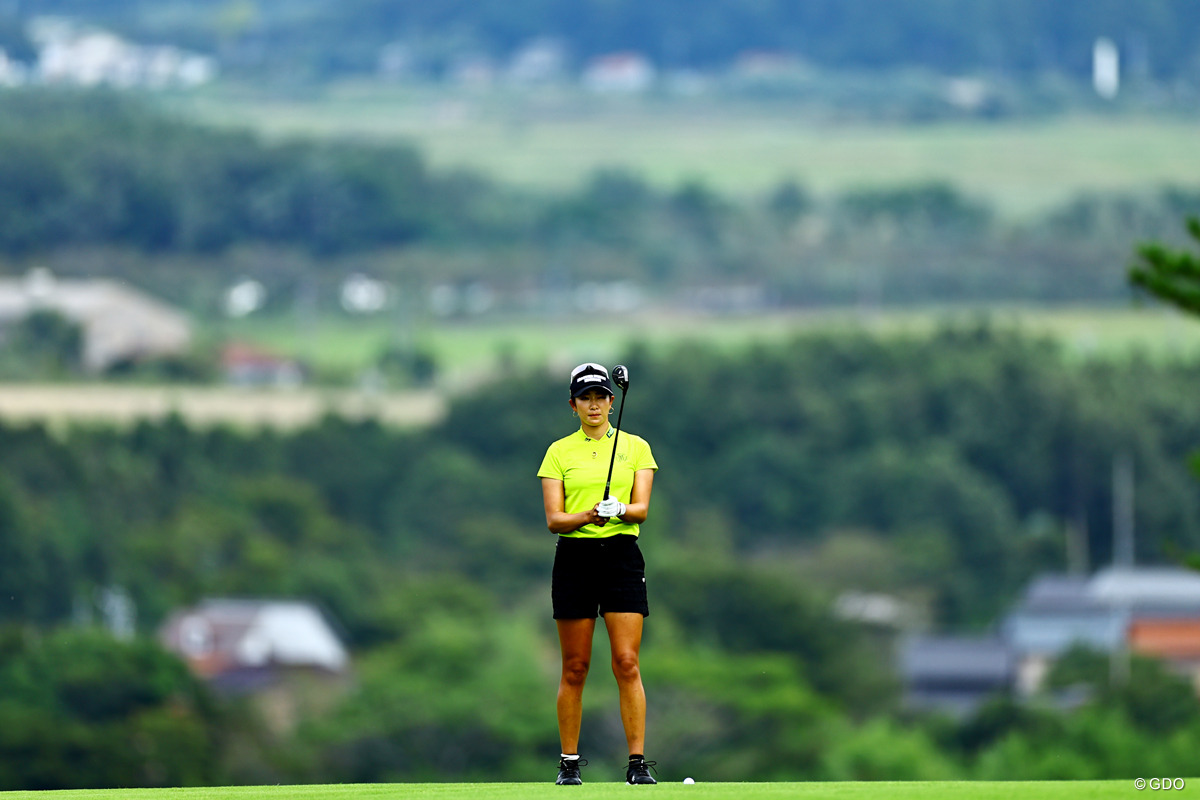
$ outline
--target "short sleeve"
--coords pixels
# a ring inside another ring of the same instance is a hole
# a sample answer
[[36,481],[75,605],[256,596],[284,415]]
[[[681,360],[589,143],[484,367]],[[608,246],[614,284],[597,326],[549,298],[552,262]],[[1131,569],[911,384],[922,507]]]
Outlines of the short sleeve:
[[634,453],[633,469],[635,471],[646,469],[657,470],[658,466],[654,458],[649,444],[644,440],[639,437],[636,441],[637,447]]
[[550,478],[558,480],[564,480],[564,473],[557,448],[551,446],[547,450],[537,474],[539,478]]

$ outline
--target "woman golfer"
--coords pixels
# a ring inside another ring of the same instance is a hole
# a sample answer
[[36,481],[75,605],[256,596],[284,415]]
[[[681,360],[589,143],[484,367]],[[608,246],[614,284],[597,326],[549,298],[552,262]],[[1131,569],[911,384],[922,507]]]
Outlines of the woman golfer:
[[[626,776],[628,784],[655,784],[644,755],[646,701],[638,663],[644,618],[649,614],[642,556],[637,541],[640,523],[647,519],[654,473],[657,467],[647,442],[623,430],[618,437],[609,420],[615,394],[606,368],[588,362],[573,369],[570,379],[570,405],[580,421],[580,430],[551,444],[539,469],[548,529],[558,535],[552,581],[552,599],[562,656],[562,670],[557,701],[557,715],[562,749],[557,784],[581,784],[579,748],[583,689],[589,670],[597,614],[602,615],[611,645],[612,667],[619,688],[620,710],[630,754]],[[602,500],[611,457],[612,473],[609,499]]]

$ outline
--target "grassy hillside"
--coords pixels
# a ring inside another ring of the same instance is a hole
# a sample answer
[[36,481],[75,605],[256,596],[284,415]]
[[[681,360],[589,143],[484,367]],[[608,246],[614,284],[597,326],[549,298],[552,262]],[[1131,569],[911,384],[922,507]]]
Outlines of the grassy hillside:
[[1002,214],[1019,218],[1052,207],[1085,190],[1137,190],[1195,175],[1195,121],[1127,116],[1084,116],[1008,122],[947,122],[913,125],[832,122],[802,118],[778,105],[687,101],[586,101],[578,97],[518,98],[479,94],[430,94],[388,87],[343,85],[288,97],[218,90],[175,100],[176,107],[194,118],[229,126],[249,126],[272,136],[359,136],[385,140],[401,138],[416,142],[436,167],[471,167],[506,182],[542,189],[571,187],[598,167],[619,166],[641,174],[655,184],[672,187],[688,179],[700,178],[724,193],[743,194],[767,191],[785,179],[795,179],[821,194],[853,188],[942,180],[992,202]]

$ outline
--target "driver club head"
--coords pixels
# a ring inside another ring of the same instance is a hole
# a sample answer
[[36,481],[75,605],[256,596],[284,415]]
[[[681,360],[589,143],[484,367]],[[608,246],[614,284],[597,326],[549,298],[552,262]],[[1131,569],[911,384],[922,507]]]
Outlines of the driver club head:
[[611,376],[615,385],[619,387],[623,392],[627,390],[629,385],[629,379],[628,368],[623,365],[616,365],[613,370]]

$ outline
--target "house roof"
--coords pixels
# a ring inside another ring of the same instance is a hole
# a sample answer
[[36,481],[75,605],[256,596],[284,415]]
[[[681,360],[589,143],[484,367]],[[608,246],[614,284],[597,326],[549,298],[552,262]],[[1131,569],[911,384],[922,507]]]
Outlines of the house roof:
[[1140,613],[1200,612],[1200,574],[1178,567],[1115,567],[1102,570],[1089,578],[1057,574],[1045,574],[1034,579],[1017,605],[1016,613],[1040,615],[1101,613],[1112,610],[1124,610]]
[[174,614],[164,626],[161,635],[168,648],[181,654],[199,674],[212,677],[237,669],[273,666],[312,667],[338,672],[347,668],[349,659],[347,651],[323,615],[312,605],[304,602],[227,599],[213,599]]
[[1002,686],[1011,682],[1015,668],[1014,656],[1006,642],[997,637],[952,637],[916,636],[903,641],[900,651],[900,668],[908,683],[928,683],[933,682],[964,685],[975,684]]
[[1016,680],[1016,660],[1004,641],[993,637],[949,637],[915,636],[902,642],[899,654],[899,665],[902,679],[905,685],[904,700],[906,706],[921,709],[932,709],[957,716],[969,714],[989,697],[1010,690]]
[[1142,654],[1172,659],[1200,661],[1200,619],[1148,619],[1135,621],[1130,627],[1129,634],[1130,646],[1134,651]]
[[1015,649],[1022,653],[1056,654],[1078,643],[1107,651],[1121,645],[1132,622],[1144,619],[1179,619],[1200,618],[1200,575],[1179,567],[1125,567],[1104,569],[1090,577],[1048,574],[1037,577],[1002,625],[1003,635]]
[[91,370],[101,370],[120,360],[150,355],[178,354],[188,347],[191,337],[190,325],[182,313],[140,291],[114,281],[98,280],[58,279],[47,270],[37,268],[21,278],[0,278],[0,323],[17,321],[40,309],[47,309],[61,314],[81,327],[84,335],[83,356],[84,366]]
[[1077,645],[1109,652],[1119,646],[1124,639],[1129,620],[1129,614],[1119,609],[1079,610],[1033,610],[1021,609],[1007,616],[1002,625],[1003,635],[1012,647],[1021,654],[1056,655]]
[[1072,610],[1089,609],[1099,604],[1088,593],[1089,578],[1081,576],[1054,574],[1045,574],[1035,578],[1028,588],[1020,606],[1025,610]]
[[220,359],[222,364],[226,369],[243,367],[260,368],[277,368],[296,365],[294,361],[267,351],[251,343],[239,342],[232,342],[225,345],[221,350]]
[[911,611],[896,597],[882,593],[846,592],[836,598],[833,609],[838,618],[874,625],[898,627],[911,615]]
[[1173,608],[1186,608],[1200,610],[1200,574],[1180,567],[1113,567],[1098,572],[1088,583],[1088,596],[1109,606],[1125,606],[1168,609]]

